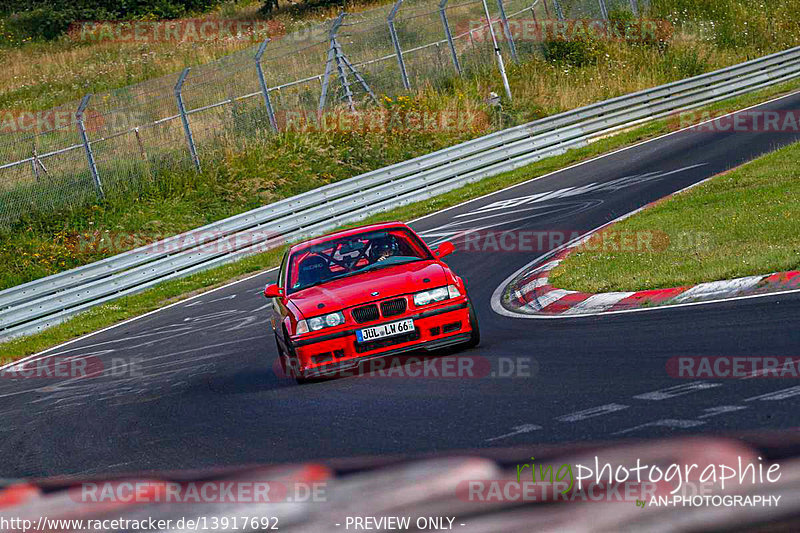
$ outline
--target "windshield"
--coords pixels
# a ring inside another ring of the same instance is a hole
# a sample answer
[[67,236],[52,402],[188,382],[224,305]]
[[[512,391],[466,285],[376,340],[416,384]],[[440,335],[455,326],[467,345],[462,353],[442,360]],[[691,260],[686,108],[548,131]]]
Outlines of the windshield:
[[432,259],[430,253],[421,241],[411,232],[402,228],[368,232],[362,234],[334,239],[299,250],[290,256],[287,278],[288,294],[333,280],[381,268],[415,261]]

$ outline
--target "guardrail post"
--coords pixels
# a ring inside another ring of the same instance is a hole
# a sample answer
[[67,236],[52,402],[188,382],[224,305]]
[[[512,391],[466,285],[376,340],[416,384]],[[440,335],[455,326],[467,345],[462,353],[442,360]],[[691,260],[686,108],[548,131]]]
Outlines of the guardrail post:
[[552,0],[553,6],[555,7],[557,18],[560,20],[564,20],[565,18],[562,8],[560,4],[559,0]]
[[601,16],[602,16],[604,20],[608,21],[609,20],[609,16],[605,0],[598,0],[601,12]]
[[89,168],[94,184],[95,189],[99,199],[103,200],[105,197],[102,185],[96,166],[94,157],[85,127],[84,122],[84,113],[92,94],[86,94],[79,105],[75,118],[87,158]]
[[201,168],[187,114],[185,108],[182,96],[182,87],[191,68],[186,67],[182,72],[176,85],[175,84],[174,92],[178,108],[181,118],[187,143],[189,147],[191,158],[198,172],[200,172]]
[[494,31],[488,7],[486,0],[482,0],[483,7],[490,33],[497,61],[506,94],[509,100],[511,100],[512,96],[505,69],[505,67],[501,52],[497,42],[496,36]]
[[453,40],[446,13],[446,5],[449,0],[441,0],[439,6],[439,12],[451,54],[454,66],[458,74],[461,75],[461,69]]
[[638,0],[630,0],[630,4],[633,15],[638,18],[639,17]]
[[273,131],[277,133],[278,129],[277,124],[269,94],[269,90],[266,83],[261,61],[263,55],[270,39],[266,38],[261,44],[255,56],[255,61],[261,89],[268,115],[270,125]]
[[504,7],[503,0],[497,0],[498,5],[502,24],[511,53],[513,61],[516,63],[518,62],[517,50],[510,29],[508,21]]
[[403,57],[402,51],[394,24],[394,20],[403,0],[397,0],[390,12],[387,18],[388,25],[392,42],[394,47],[400,69],[403,85],[406,90],[410,90],[410,85]]

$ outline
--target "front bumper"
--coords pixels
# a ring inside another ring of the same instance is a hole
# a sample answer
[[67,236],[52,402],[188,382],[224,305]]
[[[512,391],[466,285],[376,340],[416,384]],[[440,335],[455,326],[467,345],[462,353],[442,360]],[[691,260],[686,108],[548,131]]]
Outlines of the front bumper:
[[[292,340],[300,365],[301,374],[305,377],[314,377],[332,374],[358,366],[363,362],[378,357],[383,357],[419,349],[433,350],[467,341],[471,332],[468,304],[466,299],[456,303],[447,302],[434,308],[416,312],[411,312],[375,323],[369,323],[357,328],[350,328],[309,338]],[[382,339],[367,343],[357,343],[355,330],[395,321],[413,318],[415,328],[412,333]]]

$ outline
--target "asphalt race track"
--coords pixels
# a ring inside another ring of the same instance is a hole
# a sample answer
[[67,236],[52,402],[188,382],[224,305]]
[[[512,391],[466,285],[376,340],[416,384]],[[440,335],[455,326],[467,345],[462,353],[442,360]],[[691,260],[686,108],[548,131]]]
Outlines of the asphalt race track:
[[[492,364],[490,374],[472,378],[366,376],[298,386],[271,371],[276,354],[262,289],[275,273],[264,273],[59,348],[40,357],[89,357],[102,363],[105,375],[88,379],[0,379],[2,478],[68,474],[86,474],[304,460],[361,455],[406,454],[499,446],[795,428],[800,424],[800,386],[792,379],[675,379],[666,372],[667,359],[676,356],[796,356],[800,343],[800,293],[627,314],[559,320],[529,320],[503,317],[492,311],[490,297],[502,281],[542,252],[459,252],[446,259],[466,280],[482,327],[482,346],[450,357],[469,357]],[[680,132],[588,162],[416,221],[411,225],[432,243],[467,228],[586,231],[666,195],[800,138],[798,133],[726,133],[690,130]],[[607,184],[586,193],[555,197],[520,207],[486,207],[495,202],[592,183]],[[761,109],[792,110],[800,108],[800,93],[764,105]]]

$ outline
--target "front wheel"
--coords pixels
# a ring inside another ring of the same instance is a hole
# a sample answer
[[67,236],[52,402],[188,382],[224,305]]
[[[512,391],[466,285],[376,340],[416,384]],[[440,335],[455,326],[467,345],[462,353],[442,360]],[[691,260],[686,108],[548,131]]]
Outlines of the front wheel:
[[471,300],[470,300],[468,304],[469,315],[469,319],[471,330],[470,336],[469,340],[464,343],[465,348],[472,348],[478,346],[480,342],[480,331],[478,321]]
[[299,369],[299,362],[294,349],[287,337],[286,343],[287,347],[286,351],[282,348],[276,337],[276,343],[278,346],[278,351],[281,367],[285,376],[294,379],[299,386],[308,382],[308,379],[302,376]]

